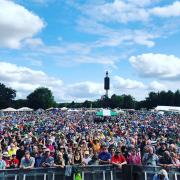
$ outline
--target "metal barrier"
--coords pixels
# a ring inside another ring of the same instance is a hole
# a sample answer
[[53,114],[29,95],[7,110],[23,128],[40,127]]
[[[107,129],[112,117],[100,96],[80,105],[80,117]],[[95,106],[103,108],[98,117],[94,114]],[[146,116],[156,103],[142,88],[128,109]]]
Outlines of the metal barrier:
[[[65,176],[65,169],[59,168],[38,168],[29,170],[15,169],[0,170],[0,180],[75,180],[75,172],[80,172],[82,180],[152,180],[154,174],[158,172],[158,171],[163,168],[159,167],[140,166],[124,165],[122,169],[119,169],[111,165],[103,165],[101,166],[73,166],[72,174],[69,176]],[[177,169],[171,169],[168,171],[168,175],[170,180],[180,180],[180,169],[175,168]]]
[[[154,175],[162,169],[162,167],[157,166],[151,167],[153,166],[138,166],[126,165],[125,167],[124,165],[122,170],[123,176],[123,180],[127,180],[125,179],[132,180],[152,180]],[[172,180],[180,180],[180,168],[171,168],[167,169],[169,179]]]

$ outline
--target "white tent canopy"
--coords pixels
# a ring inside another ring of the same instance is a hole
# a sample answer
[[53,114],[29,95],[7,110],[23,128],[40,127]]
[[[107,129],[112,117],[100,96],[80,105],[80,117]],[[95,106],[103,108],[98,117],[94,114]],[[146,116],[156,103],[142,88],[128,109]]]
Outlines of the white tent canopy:
[[33,111],[33,109],[26,107],[21,107],[23,108],[19,108],[18,111],[23,111],[28,112],[29,111]]
[[115,109],[113,110],[119,114],[125,114],[125,112],[121,109]]
[[59,109],[57,108],[52,107],[47,109],[46,110],[46,111],[57,110]]
[[75,109],[69,109],[68,112],[79,112],[79,110]]
[[68,110],[68,108],[66,107],[62,107],[61,110],[64,111]]
[[41,108],[40,108],[35,111],[39,112],[43,112],[45,110]]
[[158,106],[154,109],[157,111],[167,111],[176,112],[180,112],[180,107],[170,106]]
[[7,107],[9,108],[3,109],[0,111],[7,112],[16,112],[17,110],[11,107]]

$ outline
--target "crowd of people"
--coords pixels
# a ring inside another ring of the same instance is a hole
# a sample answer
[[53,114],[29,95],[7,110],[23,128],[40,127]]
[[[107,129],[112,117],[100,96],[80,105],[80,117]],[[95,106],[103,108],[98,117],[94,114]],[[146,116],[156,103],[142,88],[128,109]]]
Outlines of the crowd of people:
[[56,167],[63,168],[67,165],[78,165],[82,166],[91,165],[99,165],[112,164],[120,168],[125,164],[156,166],[161,166],[166,169],[169,167],[180,167],[180,115],[171,113],[164,114],[160,114],[156,112],[144,111],[140,111],[126,112],[113,117],[106,118],[105,121],[98,121],[95,113],[84,110],[78,111],[63,111],[55,109],[50,111],[44,111],[42,110],[30,112],[15,112],[1,114],[0,119],[0,169],[18,168],[29,169],[43,167]]

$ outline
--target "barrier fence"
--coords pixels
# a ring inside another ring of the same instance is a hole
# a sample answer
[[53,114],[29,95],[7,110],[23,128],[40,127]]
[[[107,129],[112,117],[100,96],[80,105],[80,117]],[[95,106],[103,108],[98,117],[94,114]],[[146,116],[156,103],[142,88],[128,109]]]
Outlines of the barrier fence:
[[[124,165],[122,169],[119,169],[111,165],[105,165],[100,166],[68,166],[64,169],[58,168],[41,168],[26,170],[18,169],[14,169],[0,170],[0,180],[75,180],[75,177],[79,171],[82,180],[152,180],[155,173],[156,174],[162,168],[160,167],[138,166],[128,165]],[[180,180],[180,169],[178,168],[173,168],[168,170],[168,175],[170,180]]]

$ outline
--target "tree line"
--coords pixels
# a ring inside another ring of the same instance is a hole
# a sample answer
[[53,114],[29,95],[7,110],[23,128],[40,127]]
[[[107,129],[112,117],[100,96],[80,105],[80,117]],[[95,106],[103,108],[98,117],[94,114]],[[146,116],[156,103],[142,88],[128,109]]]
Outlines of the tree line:
[[16,97],[16,90],[13,89],[9,87],[6,87],[4,84],[0,83],[0,109],[3,109],[9,107],[13,107],[17,109],[23,107],[29,107],[34,109],[38,109],[41,108],[46,109],[52,107],[56,107],[63,108],[61,107],[74,108],[107,108],[107,107],[111,108],[134,109],[139,109],[143,108],[150,109],[156,107],[157,105],[172,106],[180,106],[180,91],[178,90],[175,92],[170,91],[152,92],[151,91],[145,99],[146,100],[138,101],[133,97],[130,95],[122,94],[124,95],[118,95],[114,94],[110,97],[103,96],[103,98],[93,101],[86,100],[86,101],[79,103],[81,102],[76,102],[72,101],[71,103],[59,103],[55,102],[54,97],[50,89],[43,87],[38,88],[36,89],[25,98],[27,99],[15,99]]

